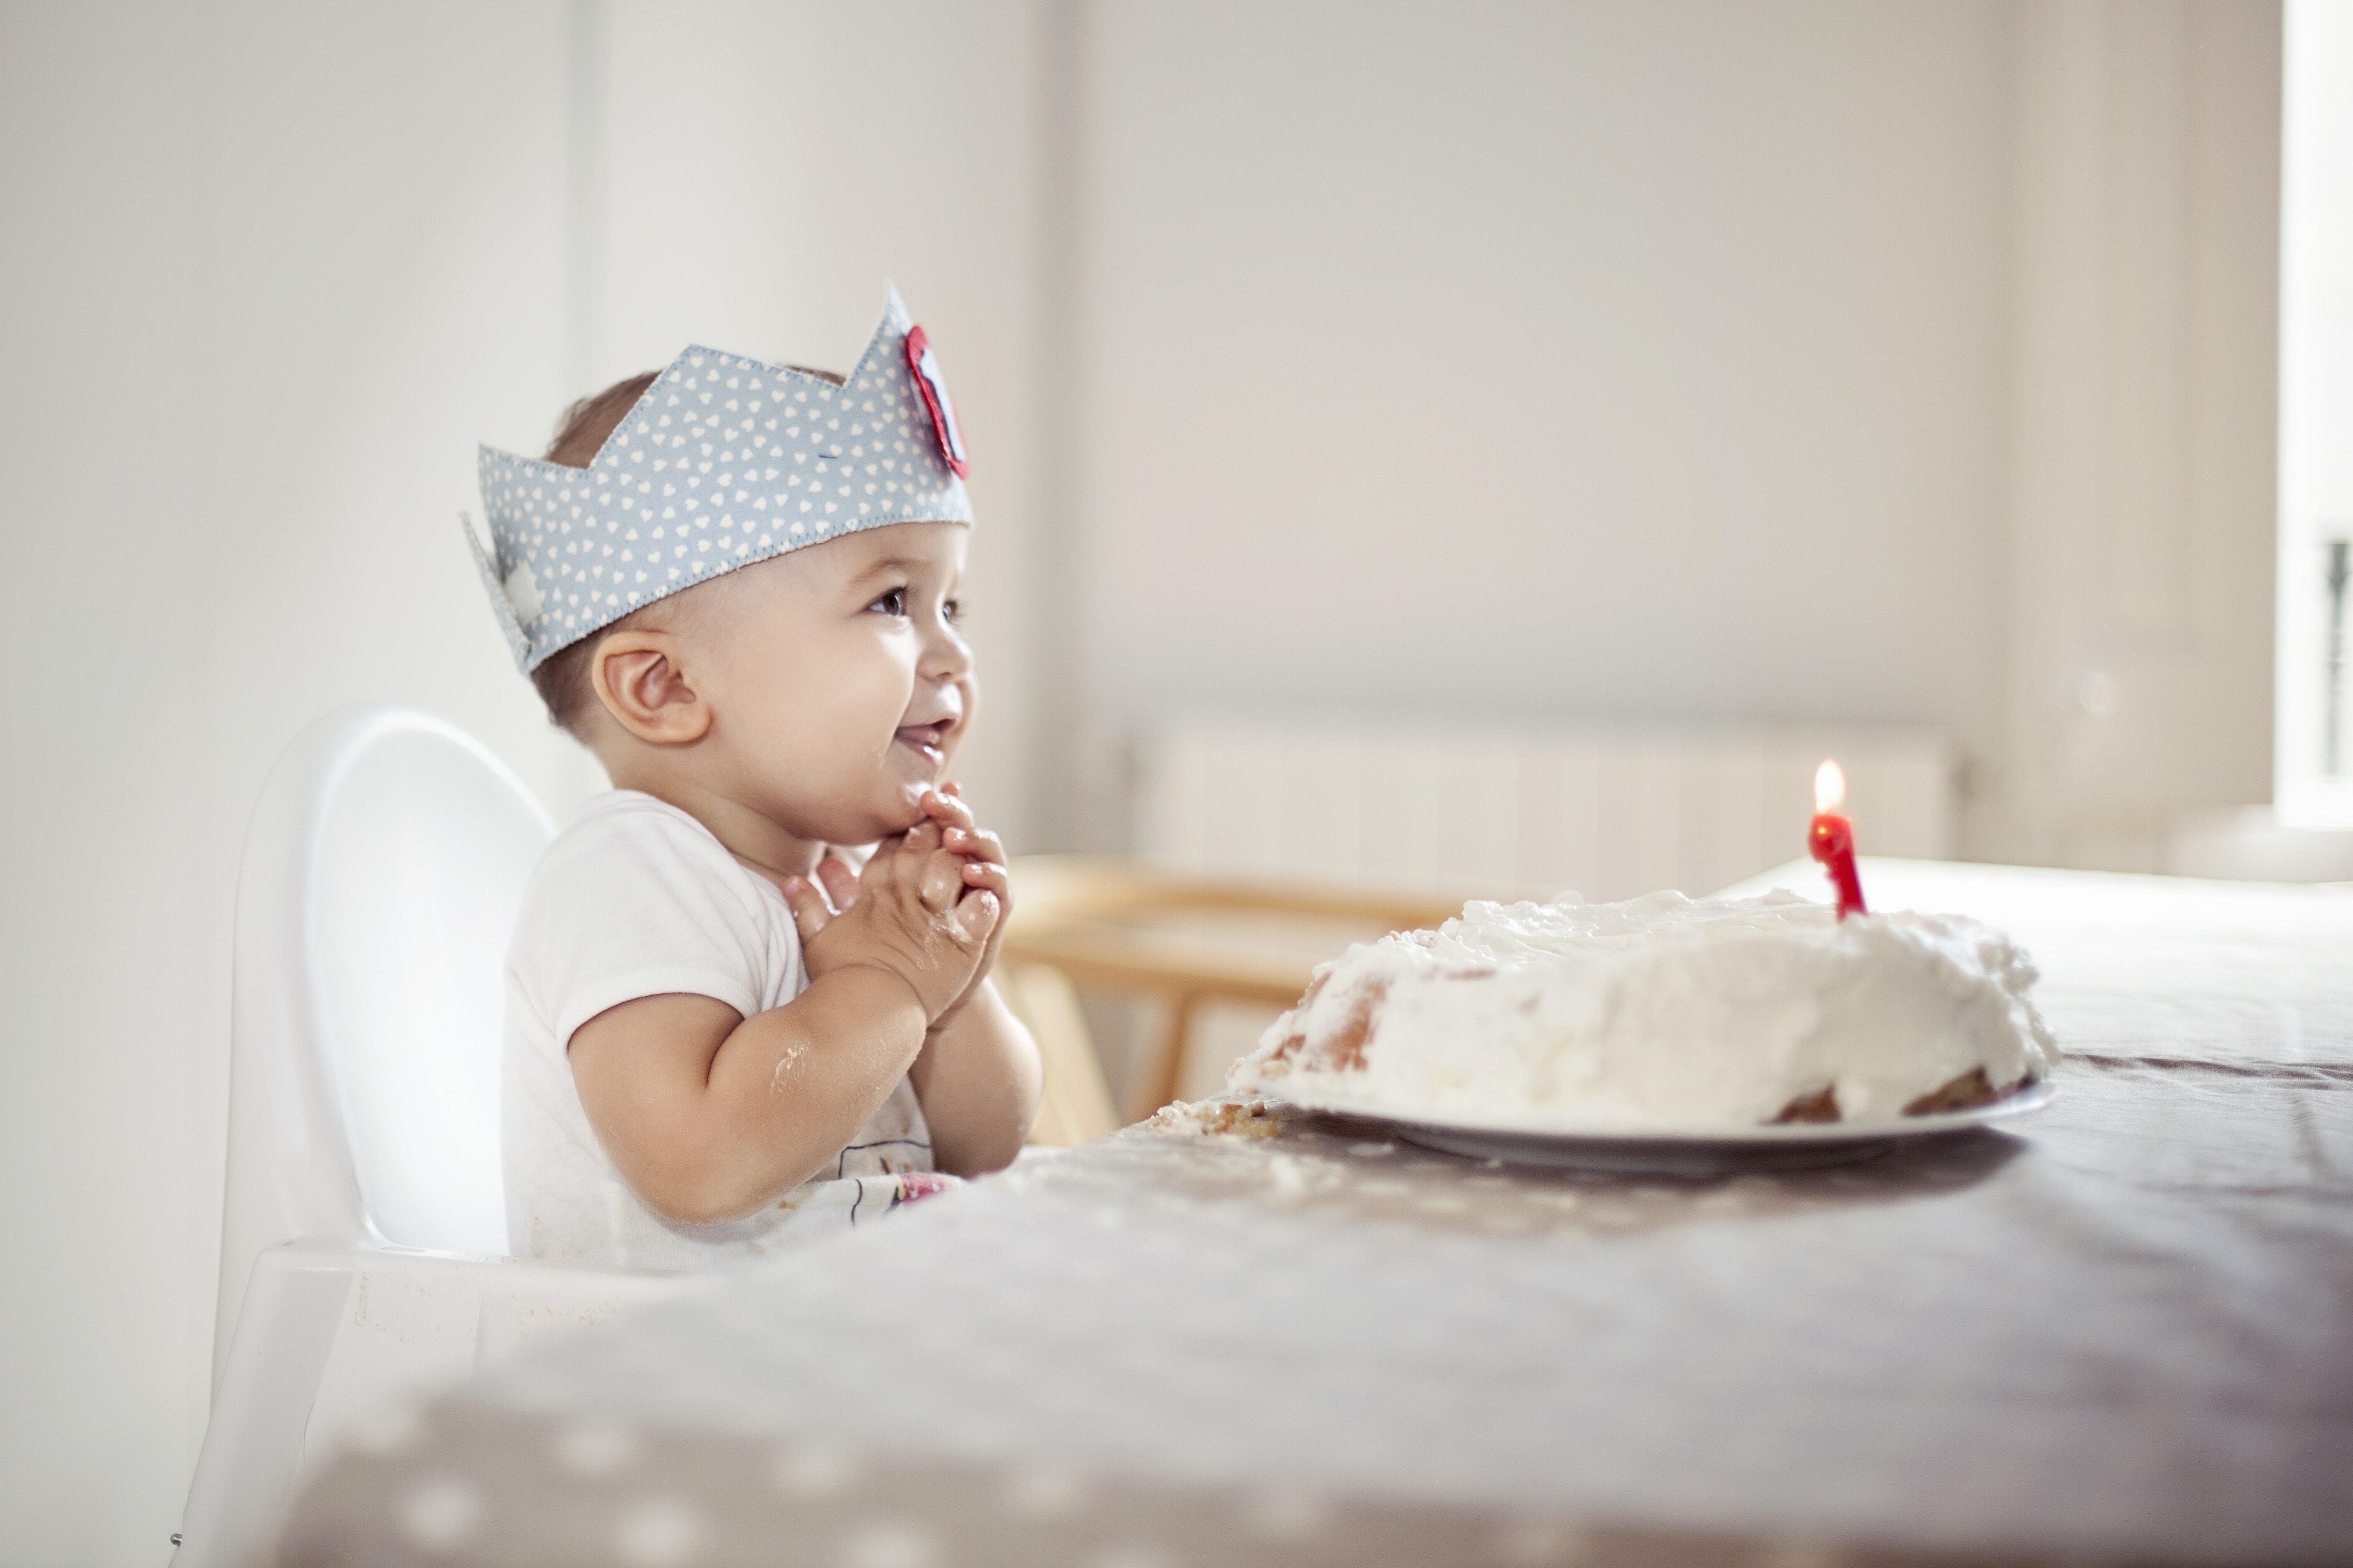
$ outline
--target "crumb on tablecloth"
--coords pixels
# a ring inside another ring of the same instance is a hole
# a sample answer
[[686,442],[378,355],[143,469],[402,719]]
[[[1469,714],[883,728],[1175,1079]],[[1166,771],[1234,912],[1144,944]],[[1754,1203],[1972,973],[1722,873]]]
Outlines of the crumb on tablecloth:
[[1190,1102],[1178,1101],[1164,1107],[1142,1124],[1147,1130],[1193,1136],[1216,1135],[1262,1138],[1276,1136],[1282,1123],[1273,1107],[1254,1093],[1224,1095]]

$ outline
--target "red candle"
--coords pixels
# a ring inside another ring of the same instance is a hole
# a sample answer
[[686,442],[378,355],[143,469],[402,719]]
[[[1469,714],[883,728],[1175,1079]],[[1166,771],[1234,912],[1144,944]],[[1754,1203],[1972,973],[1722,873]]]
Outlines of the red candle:
[[1842,773],[1834,760],[1826,760],[1818,771],[1816,782],[1817,812],[1810,824],[1809,845],[1812,857],[1823,865],[1836,889],[1838,919],[1867,912],[1855,863],[1852,823],[1836,810],[1843,802],[1844,784]]

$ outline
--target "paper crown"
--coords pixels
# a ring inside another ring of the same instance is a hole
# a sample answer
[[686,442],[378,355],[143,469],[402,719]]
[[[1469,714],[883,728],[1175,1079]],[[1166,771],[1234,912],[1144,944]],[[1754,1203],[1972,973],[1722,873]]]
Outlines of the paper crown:
[[469,521],[460,521],[499,621],[523,671],[644,605],[751,563],[863,529],[912,521],[974,521],[963,479],[966,468],[961,434],[934,356],[892,288],[883,315],[857,366],[845,380],[691,346],[660,374],[584,469],[480,447],[479,478],[492,547],[486,552]]

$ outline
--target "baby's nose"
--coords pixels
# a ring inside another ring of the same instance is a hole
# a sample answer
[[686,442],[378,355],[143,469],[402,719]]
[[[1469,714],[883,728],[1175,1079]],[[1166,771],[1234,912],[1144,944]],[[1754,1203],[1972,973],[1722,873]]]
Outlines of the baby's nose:
[[922,672],[932,679],[945,681],[960,679],[971,673],[974,664],[971,649],[953,628],[943,624],[927,640]]

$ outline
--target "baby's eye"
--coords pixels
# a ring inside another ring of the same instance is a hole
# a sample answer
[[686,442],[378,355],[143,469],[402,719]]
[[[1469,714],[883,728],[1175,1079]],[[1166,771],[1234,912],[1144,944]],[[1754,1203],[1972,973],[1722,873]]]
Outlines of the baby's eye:
[[906,613],[906,589],[901,588],[888,592],[871,604],[867,608],[892,616],[903,616]]
[[950,624],[961,623],[965,614],[965,606],[960,598],[950,598],[943,602],[942,610],[943,617]]

